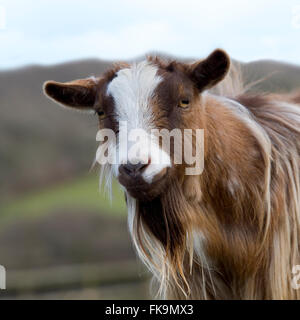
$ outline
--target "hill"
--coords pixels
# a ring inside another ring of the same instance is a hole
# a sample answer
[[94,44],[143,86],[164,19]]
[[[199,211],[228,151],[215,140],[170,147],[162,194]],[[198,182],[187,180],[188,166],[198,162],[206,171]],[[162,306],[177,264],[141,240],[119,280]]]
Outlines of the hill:
[[12,71],[0,72],[0,178],[1,182],[0,192],[11,190],[20,191],[31,186],[37,186],[70,176],[79,171],[88,171],[93,159],[96,148],[95,138],[97,130],[97,122],[95,117],[89,115],[66,111],[56,106],[43,95],[42,88],[43,81],[54,79],[58,81],[65,81],[101,73],[108,67],[108,63],[95,60],[86,60],[48,67],[33,66]]
[[282,63],[270,60],[262,60],[253,62],[243,64],[242,67],[244,78],[246,83],[254,81],[261,79],[267,79],[253,87],[253,89],[263,91],[280,93],[281,92],[286,92],[294,90],[300,88],[300,67],[292,64]]

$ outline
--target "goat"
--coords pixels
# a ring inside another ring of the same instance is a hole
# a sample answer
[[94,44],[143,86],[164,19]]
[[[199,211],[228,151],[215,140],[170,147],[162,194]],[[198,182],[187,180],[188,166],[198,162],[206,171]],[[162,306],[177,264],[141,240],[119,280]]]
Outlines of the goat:
[[[299,299],[300,293],[293,287],[292,270],[299,263],[300,219],[300,117],[299,94],[281,95],[246,92],[239,71],[234,69],[226,52],[218,48],[205,59],[188,64],[176,61],[165,61],[156,57],[149,57],[144,61],[132,64],[119,63],[99,78],[89,78],[63,83],[49,81],[44,84],[44,93],[59,104],[72,108],[92,111],[98,114],[100,128],[112,130],[118,138],[112,143],[112,148],[120,154],[119,160],[112,164],[103,164],[102,175],[109,185],[113,175],[117,178],[124,189],[128,210],[128,224],[134,245],[139,256],[151,271],[158,285],[158,296],[167,299]],[[153,146],[145,161],[137,156],[130,158],[126,150],[121,151],[124,140],[119,135],[121,122],[126,122],[129,129],[142,128],[146,133],[139,148],[142,154],[146,145],[152,142],[149,132],[153,129],[192,129],[191,149],[194,153],[198,143],[194,132],[198,129],[204,129],[203,146],[204,171],[200,174],[194,175],[185,174],[190,165],[184,161],[180,164],[174,162],[174,153],[165,151],[159,142]],[[162,164],[154,161],[160,152],[165,160]]]

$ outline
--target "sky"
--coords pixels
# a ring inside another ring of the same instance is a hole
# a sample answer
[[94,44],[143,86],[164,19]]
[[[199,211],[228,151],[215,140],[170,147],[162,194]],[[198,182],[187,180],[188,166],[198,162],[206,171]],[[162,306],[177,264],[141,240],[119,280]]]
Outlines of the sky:
[[261,59],[271,59],[300,64],[300,0],[146,0],[40,0],[0,0],[0,69],[16,68],[30,64],[50,65],[68,61],[90,58],[99,58],[107,60],[122,60],[131,59],[150,52],[159,52],[187,58],[201,58],[207,55],[215,48],[224,48],[233,58],[246,62]]

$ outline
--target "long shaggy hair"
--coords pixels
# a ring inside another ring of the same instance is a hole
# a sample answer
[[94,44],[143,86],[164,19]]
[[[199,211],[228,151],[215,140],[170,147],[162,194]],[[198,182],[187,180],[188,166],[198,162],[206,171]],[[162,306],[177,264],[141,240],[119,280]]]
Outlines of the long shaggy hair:
[[[300,293],[291,286],[292,268],[299,263],[300,207],[300,107],[295,104],[300,102],[300,94],[283,95],[259,94],[247,94],[247,87],[243,86],[240,68],[233,66],[227,77],[218,86],[213,89],[214,99],[207,93],[200,102],[205,110],[205,128],[210,139],[204,172],[201,176],[184,176],[184,181],[173,180],[161,196],[149,203],[138,201],[127,194],[129,227],[135,247],[141,259],[152,272],[158,286],[158,295],[162,298],[189,299],[299,299]],[[109,182],[110,170],[104,165],[101,176]],[[215,101],[216,97],[219,104],[228,106],[222,112],[214,112],[218,106]],[[234,144],[234,154],[230,147],[226,148],[226,144]],[[234,113],[227,111],[234,107]]]
[[[200,175],[184,175],[184,165],[176,165],[151,190],[152,193],[143,198],[143,190],[135,190],[135,180],[131,179],[131,186],[136,196],[124,188],[128,211],[129,228],[137,253],[154,276],[154,285],[160,298],[187,299],[300,299],[300,291],[292,288],[292,268],[300,263],[299,251],[300,240],[300,92],[282,95],[249,92],[250,85],[244,85],[240,69],[234,64],[228,74],[229,58],[223,51],[216,50],[205,60],[189,65],[176,62],[166,63],[153,57],[130,70],[125,69],[118,81],[117,71],[123,68],[120,64],[99,79],[88,79],[62,84],[51,81],[45,84],[45,93],[59,103],[77,108],[89,108],[103,115],[102,105],[112,111],[113,100],[106,94],[108,85],[116,77],[113,88],[125,102],[119,105],[119,111],[128,114],[126,103],[127,95],[123,85],[132,93],[127,81],[133,81],[133,87],[144,86],[147,81],[156,85],[163,79],[156,94],[163,100],[162,104],[154,102],[150,108],[145,98],[142,107],[156,118],[156,127],[161,128],[172,122],[163,113],[163,109],[176,95],[181,87],[190,88],[192,107],[186,112],[172,106],[173,118],[181,128],[204,128],[204,172]],[[110,191],[112,178],[120,168],[106,163],[101,170],[101,177]],[[97,159],[101,158],[107,149],[108,140],[98,149]],[[118,132],[117,122],[115,118],[104,123]],[[143,92],[146,97],[150,90],[146,88]],[[193,150],[196,146],[197,140],[193,138]],[[140,110],[132,108],[131,114]],[[197,83],[191,91],[191,83]],[[143,75],[143,81],[136,82]]]

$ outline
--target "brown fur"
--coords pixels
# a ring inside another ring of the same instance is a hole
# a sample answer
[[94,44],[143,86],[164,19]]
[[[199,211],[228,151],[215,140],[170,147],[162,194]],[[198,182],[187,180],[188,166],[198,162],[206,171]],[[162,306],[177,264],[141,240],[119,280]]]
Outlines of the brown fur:
[[[153,207],[153,202],[144,204],[142,209],[138,205],[136,231],[142,248],[147,247],[139,233],[142,225],[163,244],[165,252],[164,263],[171,265],[164,296],[169,298],[248,299],[299,299],[299,292],[291,288],[291,272],[293,265],[299,264],[299,209],[300,119],[300,109],[292,111],[283,105],[283,101],[290,101],[284,97],[260,94],[256,95],[242,94],[234,99],[246,107],[252,120],[256,127],[251,129],[231,110],[226,108],[212,96],[194,103],[198,105],[194,110],[190,110],[180,121],[189,128],[204,128],[206,133],[206,141],[205,169],[200,178],[185,176],[177,170],[177,178],[168,183],[166,188]],[[192,265],[188,265],[192,255],[187,244],[189,240],[187,236],[197,229],[203,234],[205,241],[203,250],[210,263],[193,260]]]
[[[169,129],[178,128],[205,129],[205,169],[201,176],[188,176],[184,174],[185,165],[173,165],[161,179],[146,189],[139,185],[130,186],[130,182],[122,181],[129,186],[126,195],[128,208],[134,213],[132,231],[133,241],[139,255],[153,273],[158,282],[160,295],[165,298],[188,299],[300,299],[300,293],[291,287],[292,266],[299,264],[300,206],[300,107],[289,103],[300,103],[299,92],[288,95],[247,94],[243,92],[240,74],[235,75],[233,68],[225,79],[215,89],[216,95],[198,94],[222,81],[229,69],[229,57],[218,49],[206,59],[191,65],[175,62],[166,62],[150,56],[149,61],[159,67],[159,73],[164,79],[157,89],[151,105],[154,111],[156,127]],[[117,133],[118,127],[113,114],[113,101],[104,94],[107,85],[122,66],[120,65],[105,74],[99,81],[96,91],[94,110],[103,108],[108,117],[100,123],[100,127],[110,127]],[[187,109],[177,108],[178,101],[189,98],[190,104]],[[230,102],[223,97],[230,96]]]

